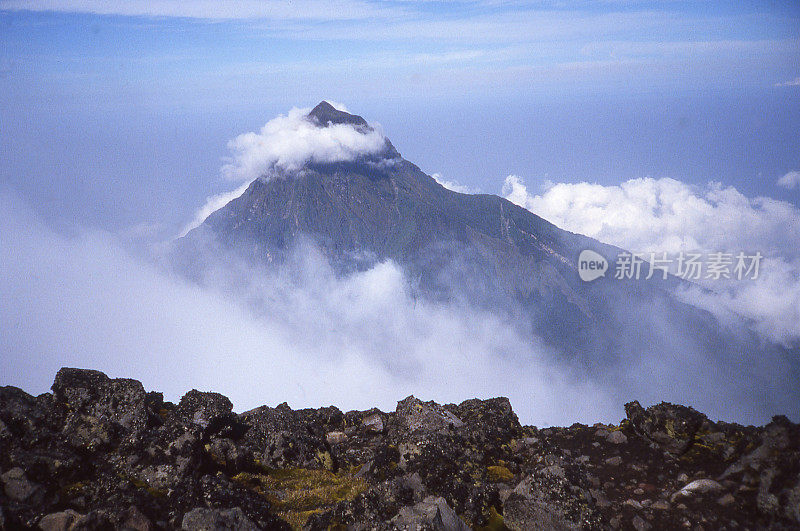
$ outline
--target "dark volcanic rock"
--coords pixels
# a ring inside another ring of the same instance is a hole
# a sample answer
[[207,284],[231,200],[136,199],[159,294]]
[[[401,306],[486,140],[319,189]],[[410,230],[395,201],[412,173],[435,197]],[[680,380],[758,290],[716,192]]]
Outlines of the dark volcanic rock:
[[96,371],[65,369],[59,372],[51,394],[33,397],[11,386],[0,389],[0,529],[189,529],[468,529],[554,529],[797,528],[800,524],[800,427],[781,416],[761,428],[714,422],[693,409],[664,403],[645,409],[635,401],[625,406],[629,417],[618,424],[540,429],[521,426],[507,399],[473,400],[447,406],[408,397],[391,413],[374,410],[343,412],[334,407],[294,410],[283,404],[234,415],[230,401],[219,394],[190,391],[177,406],[164,401],[158,393],[147,393],[133,380],[113,380]]
[[688,450],[694,442],[696,435],[701,428],[708,426],[709,422],[707,418],[699,412],[687,407],[665,403],[654,406],[645,410],[638,402],[634,401],[625,405],[626,413],[632,427],[638,434],[660,445],[668,452],[674,455],[681,455]]
[[368,123],[361,116],[353,115],[343,111],[338,110],[326,101],[322,101],[308,114],[308,118],[312,120],[323,127],[329,124],[349,124],[364,128],[369,128]]

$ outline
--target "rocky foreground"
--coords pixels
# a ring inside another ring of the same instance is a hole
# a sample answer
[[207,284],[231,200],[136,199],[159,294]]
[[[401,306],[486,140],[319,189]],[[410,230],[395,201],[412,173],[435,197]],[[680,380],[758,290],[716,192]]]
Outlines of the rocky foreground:
[[644,410],[636,401],[626,405],[627,417],[619,424],[540,429],[521,425],[506,399],[470,400],[457,405],[441,405],[406,397],[391,414],[376,410],[343,412],[334,407],[293,411],[286,404],[235,414],[227,397],[191,390],[175,406],[133,379],[111,379],[96,370],[61,369],[49,394],[33,397],[14,387],[0,387],[0,529],[32,528],[49,531],[73,529],[403,529],[642,529],[800,528],[800,427],[779,416],[765,427],[748,427],[711,421],[691,408],[663,403]]

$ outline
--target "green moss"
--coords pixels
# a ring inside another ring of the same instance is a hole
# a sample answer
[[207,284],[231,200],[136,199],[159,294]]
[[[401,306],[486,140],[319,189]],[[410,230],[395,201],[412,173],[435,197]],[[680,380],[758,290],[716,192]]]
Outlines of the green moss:
[[514,475],[509,469],[504,466],[500,465],[496,465],[487,467],[487,476],[490,481],[497,482],[507,482],[513,480]]
[[71,483],[61,488],[61,494],[68,499],[76,497],[80,495],[87,486],[86,482],[81,481],[79,482]]
[[166,498],[167,496],[167,492],[166,490],[158,489],[151,487],[146,487],[146,491],[152,496],[158,498]]
[[475,531],[505,531],[509,529],[505,526],[503,517],[497,510],[493,505],[489,509],[488,522],[483,526],[474,526]]
[[137,478],[131,477],[129,477],[125,479],[128,479],[136,488],[145,489],[148,487],[148,484],[144,481]]
[[336,474],[324,469],[313,469],[294,468],[290,469],[274,469],[262,474],[242,473],[236,475],[232,479],[266,497],[274,506],[278,514],[296,529],[301,528],[312,514],[319,513],[343,501],[350,501],[367,489],[367,484],[362,479],[354,477],[354,470],[342,471]]

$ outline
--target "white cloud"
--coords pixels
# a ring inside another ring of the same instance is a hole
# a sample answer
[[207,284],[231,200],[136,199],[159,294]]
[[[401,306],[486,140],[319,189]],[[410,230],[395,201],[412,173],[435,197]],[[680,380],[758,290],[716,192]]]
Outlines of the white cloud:
[[[17,385],[32,393],[45,392],[60,366],[91,367],[119,377],[133,377],[174,401],[191,388],[219,391],[231,398],[237,410],[286,401],[295,408],[334,404],[343,409],[394,408],[396,401],[410,394],[447,403],[475,397],[508,396],[522,421],[539,425],[619,421],[623,403],[633,398],[649,403],[665,400],[691,404],[717,418],[752,423],[764,423],[776,412],[796,414],[796,400],[779,390],[792,388],[784,366],[771,360],[751,360],[750,371],[741,376],[729,364],[695,350],[679,329],[669,336],[683,346],[667,357],[657,350],[636,347],[626,362],[601,368],[592,376],[546,348],[524,325],[507,316],[457,303],[434,302],[414,295],[402,269],[389,260],[348,276],[337,276],[318,250],[301,246],[286,267],[253,269],[218,253],[203,258],[220,261],[195,284],[158,268],[148,256],[136,254],[108,233],[79,231],[64,236],[51,231],[21,206],[16,198],[0,194],[0,301],[0,385]],[[769,382],[771,393],[760,393],[765,382]]]
[[385,146],[385,137],[377,128],[367,131],[362,131],[350,124],[335,124],[324,127],[320,127],[306,119],[309,109],[292,108],[287,115],[281,115],[267,122],[259,132],[251,132],[240,135],[229,142],[228,146],[232,154],[231,161],[222,168],[223,175],[230,180],[241,181],[250,181],[266,175],[273,169],[279,172],[299,170],[307,162],[325,163],[355,160],[358,156],[379,153]]
[[678,252],[682,250],[716,251],[751,250],[793,258],[800,257],[800,250],[796,244],[800,239],[800,211],[790,203],[765,197],[748,198],[734,188],[711,182],[702,190],[670,178],[659,179],[643,178],[630,180],[614,187],[587,183],[548,183],[540,195],[529,194],[520,177],[508,176],[502,190],[505,197],[567,230],[583,234],[635,252]]
[[248,180],[234,190],[226,192],[207,198],[206,203],[195,213],[195,217],[181,230],[180,237],[185,236],[188,232],[202,224],[206,220],[209,215],[218,210],[234,199],[242,195],[251,184],[253,180]]
[[759,279],[726,282],[706,281],[703,285],[714,293],[693,289],[679,294],[684,298],[729,320],[733,314],[749,319],[756,331],[766,338],[786,346],[800,340],[800,210],[790,203],[763,197],[748,198],[734,188],[712,182],[700,189],[673,179],[635,178],[614,187],[587,183],[547,183],[540,195],[530,194],[521,178],[511,175],[504,182],[503,193],[506,198],[569,231],[580,233],[634,252],[677,253],[681,251],[722,252],[761,252],[764,256]]
[[[196,211],[194,218],[180,232],[181,237],[204,222],[208,216],[242,194],[256,178],[269,178],[274,175],[298,170],[308,162],[325,163],[355,160],[358,156],[378,153],[385,147],[386,139],[377,127],[369,131],[363,131],[349,124],[336,124],[320,127],[306,119],[310,109],[292,108],[287,115],[281,115],[267,122],[258,133],[252,132],[240,135],[227,143],[231,154],[230,161],[222,167],[221,172],[226,179],[244,182],[234,190],[209,197],[204,205]],[[347,112],[346,106],[340,103],[331,103],[336,109]]]
[[327,100],[330,105],[337,109],[337,110],[349,113],[350,112],[347,106],[346,105],[339,102],[328,100]]
[[777,181],[777,184],[782,187],[792,190],[800,188],[800,171],[794,170],[788,172]]
[[[488,312],[422,300],[411,295],[404,272],[393,262],[379,263],[367,271],[339,278],[314,248],[301,248],[287,270],[253,269],[225,258],[198,285],[163,271],[144,256],[137,256],[108,233],[79,231],[70,237],[57,234],[41,224],[14,199],[0,194],[0,224],[4,245],[0,246],[0,349],[0,385],[17,385],[32,393],[45,392],[60,366],[95,367],[112,375],[141,379],[147,388],[162,391],[173,401],[192,388],[218,391],[230,397],[238,410],[287,401],[295,408],[334,404],[343,409],[379,407],[391,411],[397,401],[410,394],[449,403],[475,397],[509,396],[522,420],[542,424],[592,420],[615,421],[622,415],[621,400],[595,382],[579,381],[567,368],[556,363],[545,348],[506,319]],[[583,401],[562,401],[565,391],[593,398]]]
[[773,86],[778,87],[789,87],[800,86],[800,77],[797,77],[792,80],[777,83]]
[[445,188],[452,191],[460,193],[469,194],[473,194],[478,192],[478,191],[467,186],[461,184],[456,181],[448,180],[444,178],[440,173],[434,173],[430,176],[434,178],[434,180]]

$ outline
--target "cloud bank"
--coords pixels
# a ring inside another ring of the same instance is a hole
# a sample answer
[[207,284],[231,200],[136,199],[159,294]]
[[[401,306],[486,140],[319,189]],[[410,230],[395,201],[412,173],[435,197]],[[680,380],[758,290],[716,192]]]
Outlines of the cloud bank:
[[749,198],[734,188],[711,182],[703,190],[669,178],[658,179],[646,178],[629,180],[617,186],[582,183],[546,183],[541,194],[530,194],[522,178],[512,175],[505,179],[503,193],[506,198],[569,231],[580,233],[634,252],[677,253],[681,251],[720,252],[760,252],[765,256],[758,279],[745,281],[706,281],[703,285],[713,293],[692,288],[679,294],[688,302],[710,310],[722,319],[729,321],[736,316],[745,317],[762,337],[786,346],[800,343],[800,210],[790,203],[764,197]]
[[[139,255],[110,233],[82,230],[69,237],[50,230],[11,196],[0,194],[0,297],[4,302],[0,307],[0,385],[16,385],[34,393],[46,391],[60,366],[93,367],[113,375],[141,379],[147,388],[162,390],[174,401],[191,388],[219,391],[231,398],[238,410],[287,401],[294,407],[336,405],[343,409],[378,407],[392,411],[397,401],[410,394],[445,402],[460,401],[472,397],[509,396],[522,419],[542,424],[568,423],[578,419],[618,419],[623,415],[620,401],[596,383],[578,381],[568,366],[555,363],[546,349],[517,325],[491,313],[416,299],[402,270],[392,262],[380,263],[361,273],[338,279],[326,261],[311,248],[298,248],[294,262],[281,270],[254,270],[225,258],[198,283],[192,283],[155,265],[151,258]],[[592,399],[563,402],[563,394],[572,392]]]
[[[435,302],[417,297],[404,271],[391,261],[378,263],[368,270],[339,277],[316,249],[301,245],[284,268],[256,269],[216,253],[206,257],[213,265],[194,283],[157,265],[158,259],[132,251],[130,246],[110,233],[78,230],[69,236],[52,231],[9,195],[0,194],[0,296],[4,302],[0,307],[0,384],[16,385],[34,393],[46,391],[60,366],[94,367],[116,376],[139,378],[147,388],[161,390],[173,401],[192,388],[218,391],[230,397],[239,412],[263,404],[274,405],[287,400],[294,408],[333,404],[345,410],[377,406],[387,411],[409,394],[446,403],[476,397],[508,396],[523,422],[544,426],[598,421],[615,422],[624,415],[622,405],[635,397],[646,404],[665,400],[691,404],[718,418],[761,424],[777,411],[793,414],[793,406],[775,390],[760,398],[752,389],[764,385],[786,389],[789,372],[779,365],[751,375],[737,375],[733,367],[699,355],[687,340],[685,354],[667,358],[647,348],[639,351],[624,363],[608,366],[593,376],[542,345],[526,325],[509,317],[456,302]],[[751,364],[753,372],[762,370],[766,361]]]

